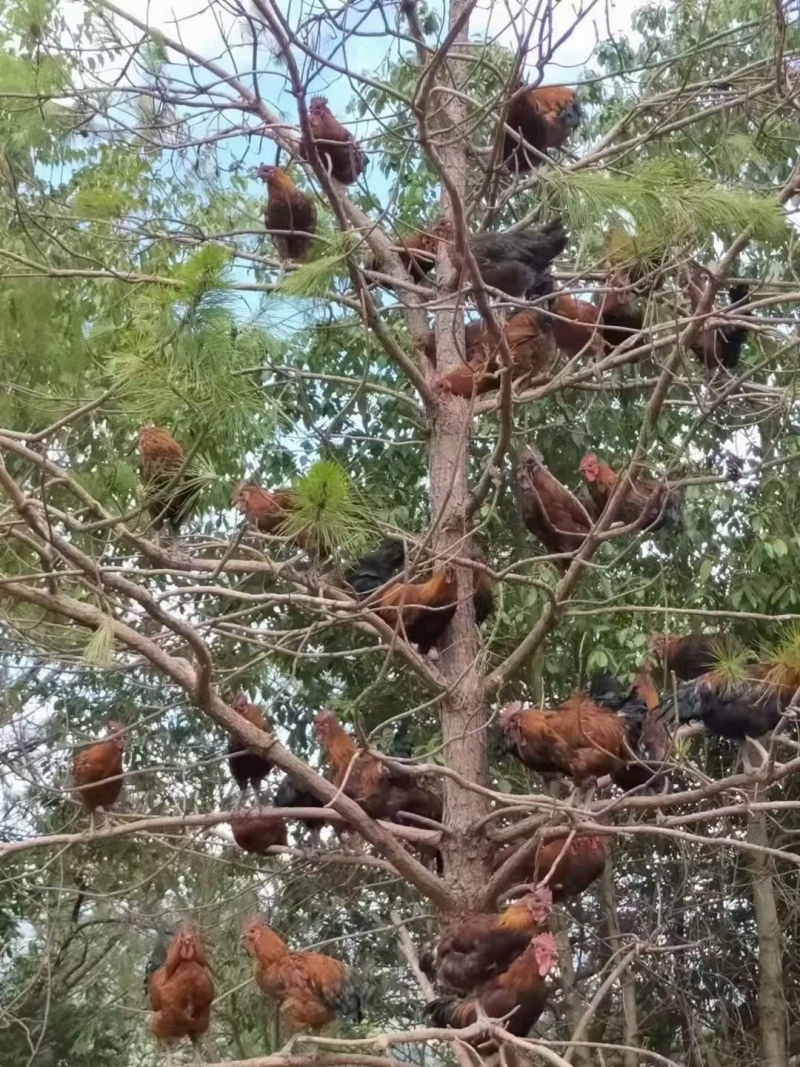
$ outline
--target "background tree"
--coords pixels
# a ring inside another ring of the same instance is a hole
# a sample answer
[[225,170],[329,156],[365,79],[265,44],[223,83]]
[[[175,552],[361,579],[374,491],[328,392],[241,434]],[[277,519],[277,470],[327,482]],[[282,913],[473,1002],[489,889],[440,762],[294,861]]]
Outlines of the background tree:
[[[323,6],[226,1],[157,26],[104,0],[76,7],[11,0],[0,7],[0,306],[0,488],[3,727],[0,1064],[161,1063],[148,1032],[141,978],[159,930],[191,917],[208,947],[216,989],[208,1062],[259,1061],[283,1045],[275,1010],[256,989],[238,936],[241,915],[261,910],[293,946],[331,952],[363,975],[364,1023],[338,1030],[348,1049],[322,1038],[319,1062],[380,1064],[467,1055],[463,1045],[429,1038],[414,956],[465,908],[498,906],[494,850],[563,824],[605,834],[613,855],[602,881],[556,911],[560,961],[545,1012],[529,1040],[509,1039],[504,1053],[545,1064],[790,1064],[798,1055],[796,739],[788,727],[760,770],[744,769],[732,744],[683,728],[670,751],[671,791],[623,798],[603,787],[587,802],[499,755],[490,728],[505,702],[558,702],[598,669],[633,678],[651,631],[723,630],[773,660],[798,665],[796,361],[797,14],[762,2],[644,5],[621,33],[598,3],[481,10],[475,3]],[[435,279],[447,279],[467,233],[563,220],[570,244],[555,266],[558,283],[578,298],[607,288],[609,240],[621,242],[628,265],[659,263],[661,281],[643,295],[645,333],[610,354],[562,358],[557,373],[467,399],[440,389],[438,376],[461,366],[463,308],[503,308],[467,270],[472,295],[410,280],[391,248],[444,213],[455,244],[439,243]],[[580,456],[592,450],[619,469],[662,473],[686,488],[682,529],[603,538],[603,522],[563,572],[525,531],[514,495],[513,456],[534,442],[557,478],[576,489]],[[283,771],[291,771],[366,843],[347,850],[329,828],[316,849],[292,821],[289,845],[262,859],[236,850],[228,827],[236,795],[223,764],[239,689],[269,712],[277,740],[251,728],[245,739]],[[459,602],[437,656],[424,657],[343,590],[345,571],[387,533],[454,565]],[[438,774],[444,794],[443,830],[377,824],[322,778],[311,718],[330,706],[362,743]],[[499,117],[517,78],[579,82],[585,121],[564,152],[530,174],[511,177],[499,164]],[[186,453],[194,510],[176,546],[150,528],[134,452],[138,428],[149,420],[168,427]],[[124,798],[110,825],[91,838],[67,777],[74,747],[103,734],[109,718],[128,726]],[[309,263],[281,263],[264,231],[258,167],[278,153],[318,208],[318,238]],[[367,153],[367,172],[346,188],[296,151],[309,130],[306,102],[321,92]],[[731,275],[751,280],[752,319],[742,360],[732,374],[710,373],[691,352],[713,308],[717,322]],[[229,495],[243,477],[270,488],[294,486],[297,512],[281,536],[240,529]],[[495,613],[478,631],[471,599],[479,541],[495,583]],[[682,279],[691,263],[710,269],[706,296],[692,309]],[[421,353],[428,328],[436,329],[437,368]],[[326,550],[310,555],[293,538],[301,528]],[[420,845],[441,849],[441,875]]]

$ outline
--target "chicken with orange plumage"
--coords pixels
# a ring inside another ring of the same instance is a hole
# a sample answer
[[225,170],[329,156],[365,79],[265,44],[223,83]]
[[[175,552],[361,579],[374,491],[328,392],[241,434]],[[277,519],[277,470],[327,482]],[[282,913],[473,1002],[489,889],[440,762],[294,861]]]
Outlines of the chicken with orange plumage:
[[617,786],[626,791],[652,783],[655,772],[651,767],[635,759],[643,723],[647,713],[646,705],[637,697],[632,697],[617,712],[601,707],[586,694],[577,692],[554,709],[525,709],[519,704],[508,705],[501,714],[500,725],[509,747],[525,766],[542,774],[560,774],[571,778],[578,785],[607,774]]
[[[391,580],[406,567],[405,547],[401,541],[392,539],[384,542],[373,552],[364,557],[345,578],[360,600],[367,600],[367,606],[425,654],[437,644],[455,614],[457,599],[457,581],[453,565],[438,567],[428,579],[420,582]],[[493,604],[493,583],[485,571],[474,569],[473,574],[473,599],[477,624],[481,623],[491,612]],[[465,549],[464,554],[479,558],[481,554],[477,548]]]
[[214,987],[209,971],[203,946],[195,929],[185,923],[169,942],[165,962],[150,971],[146,984],[151,1013],[148,1018],[148,1024],[151,1032],[157,1040],[166,1046],[167,1064],[172,1062],[172,1047],[187,1036],[191,1042],[196,1062],[200,1062],[198,1047],[209,1026]]
[[[506,166],[513,172],[524,173],[536,168],[544,162],[541,155],[547,155],[550,149],[562,147],[581,120],[581,112],[575,91],[564,86],[538,87],[526,87],[520,82],[516,87],[508,107],[505,124],[519,136],[506,131],[504,136],[503,157]],[[533,147],[537,152],[529,151],[522,141]]]
[[360,1021],[360,1003],[349,969],[337,959],[315,952],[293,951],[259,916],[245,919],[242,929],[245,948],[253,959],[255,979],[262,992],[279,1003],[281,1022],[289,1033],[320,1030],[338,1018]]
[[296,187],[286,171],[276,166],[260,165],[256,176],[265,182],[267,187],[267,200],[264,210],[265,225],[282,259],[303,260],[313,247],[317,221],[317,212],[313,201]]
[[333,784],[361,806],[373,818],[399,822],[403,812],[437,822],[441,821],[443,810],[441,794],[423,779],[411,774],[398,763],[383,761],[368,752],[359,750],[354,739],[342,726],[333,711],[321,710],[314,718],[315,734],[325,753]]
[[[540,453],[532,447],[527,447],[520,453],[516,473],[516,492],[522,518],[526,527],[544,546],[548,552],[561,555],[571,555],[581,547],[593,526],[593,520],[580,500],[553,475],[546,466]],[[558,566],[565,571],[570,567],[571,559],[557,561]]]
[[600,313],[599,307],[590,301],[578,299],[565,292],[559,292],[548,302],[548,307],[553,335],[557,346],[568,357],[583,355],[599,358],[603,351],[602,337],[599,329]]
[[[462,365],[438,378],[439,387],[466,399],[499,388],[502,363],[499,345],[492,338],[487,325],[481,321],[465,324],[465,359]],[[549,369],[557,356],[551,325],[543,314],[536,310],[520,311],[509,318],[501,327],[510,352],[510,372],[514,380],[543,373]],[[426,342],[425,352],[435,365],[436,359],[435,334],[431,331]]]
[[[232,736],[229,741],[228,750],[228,763],[230,771],[240,791],[240,802],[243,801],[249,786],[259,796],[262,782],[269,774],[274,764],[255,753],[248,750],[245,744],[236,736]],[[231,704],[232,709],[251,725],[268,734],[273,733],[273,725],[258,706],[250,703],[245,693],[238,693]]]
[[[323,167],[334,179],[343,184],[353,184],[367,167],[367,157],[356,143],[352,133],[343,126],[333,115],[329,108],[325,97],[316,96],[311,99],[308,109],[308,116],[311,138],[317,150]],[[310,148],[304,137],[300,144],[299,151],[302,158],[310,161]]]
[[[681,488],[665,480],[638,478],[627,487],[615,513],[615,519],[626,525],[637,524],[638,528],[654,532],[666,525],[679,525],[682,519],[683,495]],[[581,460],[579,469],[587,486],[595,511],[595,517],[599,518],[616,488],[620,476],[594,453],[587,453]]]
[[125,725],[112,719],[108,724],[108,734],[105,739],[91,743],[77,752],[73,762],[74,795],[89,813],[91,830],[95,829],[95,811],[100,810],[105,815],[117,800],[123,786],[123,753],[126,742]]
[[174,534],[177,534],[180,526],[188,516],[196,489],[187,473],[187,458],[182,448],[166,429],[152,426],[145,426],[140,429],[138,439],[138,449],[140,460],[140,477],[145,493],[146,508],[151,517],[153,529],[159,530],[166,521]]
[[664,680],[667,684],[672,673],[682,680],[690,680],[713,670],[718,659],[720,651],[725,647],[726,637],[722,634],[688,634],[684,635],[659,633],[648,636],[648,649],[665,675]]
[[263,856],[268,855],[271,848],[279,846],[288,846],[288,837],[286,823],[281,817],[270,814],[262,810],[237,812],[231,819],[231,831],[235,842],[242,851]]
[[[515,871],[509,884],[518,884],[536,885],[545,882],[551,891],[553,903],[558,903],[571,897],[579,896],[603,873],[608,855],[605,838],[595,835],[575,836],[570,842],[568,834],[541,842],[535,853],[520,867]],[[497,870],[517,853],[520,845],[507,845],[496,852],[493,861],[493,869]]]
[[[503,972],[487,981],[465,996],[443,995],[427,1004],[426,1012],[435,1026],[462,1030],[485,1017],[504,1021],[499,1024],[510,1034],[524,1038],[538,1020],[546,1005],[549,990],[545,979],[556,957],[555,939],[552,934],[547,933],[529,939],[523,950]],[[496,1043],[482,1036],[470,1039],[470,1045],[484,1047],[486,1051],[494,1050]]]

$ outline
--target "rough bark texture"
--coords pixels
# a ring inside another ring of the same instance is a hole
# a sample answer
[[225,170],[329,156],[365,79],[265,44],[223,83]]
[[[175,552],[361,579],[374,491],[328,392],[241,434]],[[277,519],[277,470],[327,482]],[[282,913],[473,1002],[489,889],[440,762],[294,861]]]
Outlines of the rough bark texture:
[[[450,688],[440,707],[446,763],[469,781],[484,783],[487,778],[486,712],[480,660],[480,639],[475,625],[472,595],[474,574],[467,568],[458,568],[458,607],[441,647],[440,669]],[[432,413],[429,449],[431,514],[435,527],[434,546],[441,555],[467,553],[468,460],[472,418],[471,402],[442,391]],[[468,906],[490,875],[485,845],[474,833],[475,824],[488,810],[488,800],[444,778],[444,820],[451,832],[442,847],[447,884],[459,903]],[[464,102],[448,94],[445,108],[436,106],[432,119],[434,143],[456,194],[463,198],[466,182],[466,138],[453,135],[464,122]],[[445,373],[461,364],[463,348],[463,310],[458,300],[436,315],[437,372]],[[442,77],[464,78],[464,72],[453,56],[467,43],[468,20],[458,34]],[[437,270],[439,279],[453,277],[450,247],[444,240],[439,247]],[[454,3],[449,14],[451,27],[463,16],[464,4]],[[444,214],[452,217],[452,205],[446,194],[442,206]]]
[[[753,901],[758,938],[759,996],[759,1018],[762,1067],[788,1067],[787,1043],[787,1009],[782,970],[782,942],[780,922],[777,910],[773,880],[773,859],[767,853],[750,853],[750,869],[753,885]],[[755,811],[748,816],[747,841],[766,848],[770,845],[766,811]],[[765,801],[767,790],[762,786],[755,786],[751,793],[752,801]]]
[[[635,986],[635,978],[629,969],[620,979],[623,1014],[623,1043],[631,1047],[631,1051],[627,1051],[622,1054],[622,1067],[638,1067],[639,1059],[637,1052],[633,1051],[633,1047],[638,1045],[638,1017]],[[616,910],[616,901],[612,861],[608,860],[606,864],[600,883],[601,896],[610,950],[616,954],[622,947],[621,933]]]

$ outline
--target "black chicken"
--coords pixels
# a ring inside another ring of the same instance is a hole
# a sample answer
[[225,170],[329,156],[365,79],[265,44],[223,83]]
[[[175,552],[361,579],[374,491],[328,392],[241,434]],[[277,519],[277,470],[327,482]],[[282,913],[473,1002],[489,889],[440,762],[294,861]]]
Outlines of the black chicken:
[[470,246],[484,283],[513,297],[524,297],[530,299],[549,295],[553,290],[553,282],[550,270],[552,262],[567,246],[567,235],[560,221],[553,221],[540,230],[526,230],[514,233],[482,233],[470,237]]

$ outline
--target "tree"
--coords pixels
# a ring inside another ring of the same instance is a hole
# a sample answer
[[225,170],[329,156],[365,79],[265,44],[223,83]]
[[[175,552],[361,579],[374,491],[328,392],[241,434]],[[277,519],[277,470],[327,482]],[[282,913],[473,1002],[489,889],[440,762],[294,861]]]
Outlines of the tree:
[[[81,10],[10,0],[2,7],[0,246],[4,394],[0,398],[4,727],[2,1064],[161,1063],[147,1032],[140,981],[159,927],[193,918],[209,948],[217,990],[207,1060],[260,1062],[284,1044],[275,1009],[256,989],[237,935],[242,914],[262,910],[294,947],[323,946],[365,976],[365,1022],[294,1049],[301,1063],[321,1044],[320,1063],[370,1063],[471,1055],[455,1037],[431,1036],[422,1012],[428,989],[416,958],[454,917],[474,908],[496,909],[508,884],[494,869],[497,846],[522,841],[529,855],[561,825],[606,836],[614,857],[601,882],[554,915],[560,960],[546,1009],[530,1039],[500,1035],[504,1055],[533,1063],[787,1064],[800,1053],[795,1014],[797,741],[789,724],[754,768],[730,744],[682,727],[668,754],[669,785],[663,793],[618,795],[603,781],[589,800],[503,756],[493,742],[499,708],[510,701],[555,705],[601,669],[630,680],[644,661],[648,632],[723,629],[761,659],[797,666],[795,419],[797,32],[790,9],[740,2],[643,7],[627,35],[604,30],[581,77],[583,127],[534,172],[513,176],[501,165],[499,120],[517,78],[556,80],[554,63],[580,45],[600,12],[591,1],[566,17],[561,4],[507,14],[455,0],[440,13],[422,4],[281,8],[267,0],[229,1],[159,28],[104,0]],[[514,303],[488,291],[466,249],[467,233],[543,224],[560,216],[570,239],[555,274],[564,292],[588,299],[613,289],[608,263],[643,273],[644,333],[608,352],[561,357],[556,371],[465,399],[440,385],[464,360],[463,315],[480,313],[496,342]],[[515,458],[534,442],[561,482],[576,488],[580,456],[592,450],[635,479],[647,470],[679,483],[686,497],[683,528],[619,533],[613,502],[560,570],[524,528],[513,489]],[[289,846],[255,859],[233,846],[225,733],[231,731],[328,805],[327,820],[364,841],[347,849],[328,827],[316,849],[293,818]],[[378,822],[325,778],[310,722],[320,707],[332,707],[362,744],[437,778],[444,795],[442,825]],[[346,587],[348,569],[385,535],[404,538],[409,557],[453,568],[457,603],[436,655],[423,655]],[[153,420],[183,445],[194,508],[177,546],[152,528],[134,454],[137,428]],[[70,751],[101,734],[112,717],[128,726],[124,801],[109,826],[90,837],[67,780]],[[281,263],[265,235],[255,167],[278,151],[318,208],[318,238],[309,263]],[[346,187],[329,176],[319,152],[301,160],[310,96],[323,93],[369,155],[365,175]],[[293,489],[293,515],[276,535],[255,533],[228,508],[239,479]],[[396,252],[400,238],[430,229],[441,213],[453,239],[437,242],[435,280],[411,280]],[[731,372],[704,366],[693,351],[710,328],[748,327],[743,359]],[[243,725],[230,703],[240,689],[271,715],[274,733]],[[473,582],[485,572],[495,580],[494,614],[476,627]],[[732,277],[749,281],[746,320],[723,299]],[[705,268],[699,301],[688,301],[688,267]],[[719,664],[734,680],[743,655],[726,651]],[[435,331],[436,366],[423,354],[429,327]]]

